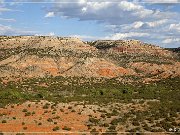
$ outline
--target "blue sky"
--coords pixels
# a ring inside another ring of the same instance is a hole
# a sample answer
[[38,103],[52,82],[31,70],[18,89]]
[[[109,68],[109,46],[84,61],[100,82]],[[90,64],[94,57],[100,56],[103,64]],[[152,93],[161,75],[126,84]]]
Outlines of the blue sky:
[[163,47],[180,47],[180,0],[129,0],[127,1],[121,0],[62,0],[0,0],[0,35],[40,35],[63,36],[73,36],[78,37],[84,40],[110,39],[114,40],[123,39],[134,39],[141,40],[148,43],[156,44]]

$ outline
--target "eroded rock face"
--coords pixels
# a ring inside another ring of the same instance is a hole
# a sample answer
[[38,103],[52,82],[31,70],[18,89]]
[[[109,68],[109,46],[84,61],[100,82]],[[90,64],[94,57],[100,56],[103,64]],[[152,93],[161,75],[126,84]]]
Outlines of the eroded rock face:
[[92,42],[88,44],[76,38],[71,38],[35,36],[21,36],[17,37],[0,37],[0,78],[27,78],[36,77],[57,76],[61,76],[94,77],[117,78],[122,81],[124,77],[133,76],[141,78],[141,81],[158,80],[163,78],[174,77],[180,76],[180,62],[175,58],[176,54],[172,52],[156,46],[145,44],[139,41],[133,40],[125,41],[121,40],[115,41],[98,41]]
[[130,67],[135,70],[137,70],[143,74],[146,75],[154,75],[155,78],[159,76],[161,78],[166,78],[171,76],[175,77],[176,76],[180,76],[180,62],[176,62],[172,65],[168,64],[164,65],[166,64],[157,65],[159,64],[150,63],[142,62],[138,62],[134,63],[130,63]]
[[158,56],[168,57],[172,57],[173,55],[173,53],[171,51],[165,50],[157,46],[151,45],[152,44],[147,44],[137,40],[119,40],[115,41],[111,40],[100,40],[92,43],[93,45],[94,46],[100,49],[108,49],[109,52],[129,54],[146,54]]

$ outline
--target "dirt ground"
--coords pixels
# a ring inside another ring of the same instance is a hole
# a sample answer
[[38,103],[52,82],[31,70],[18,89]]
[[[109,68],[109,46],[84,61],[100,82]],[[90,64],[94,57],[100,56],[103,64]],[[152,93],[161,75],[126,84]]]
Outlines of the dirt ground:
[[[102,123],[110,124],[113,119],[117,118],[126,113],[132,109],[138,110],[142,110],[147,107],[145,104],[131,104],[133,103],[125,104],[119,104],[97,105],[89,105],[82,102],[59,103],[57,104],[43,100],[42,101],[34,102],[27,101],[27,102],[20,104],[14,104],[8,105],[4,108],[0,108],[0,132],[9,135],[17,135],[26,134],[30,135],[39,134],[65,134],[82,135],[89,134],[95,132],[101,133],[106,132],[108,128],[102,125]],[[119,125],[115,128],[117,132],[121,133],[125,132],[125,125]],[[113,115],[109,117],[104,114],[112,113],[115,108],[118,112],[118,115]],[[101,121],[97,124],[92,125],[93,121],[95,124],[97,120]],[[90,120],[91,117],[94,120]]]

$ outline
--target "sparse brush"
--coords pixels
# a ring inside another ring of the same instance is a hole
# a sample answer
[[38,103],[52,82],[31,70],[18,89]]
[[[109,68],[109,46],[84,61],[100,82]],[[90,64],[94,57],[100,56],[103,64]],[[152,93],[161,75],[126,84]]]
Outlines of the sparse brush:
[[7,123],[7,121],[6,120],[2,120],[2,123]]
[[51,130],[56,131],[61,129],[57,126],[55,127]]
[[65,126],[61,129],[70,131],[72,129],[66,126]]

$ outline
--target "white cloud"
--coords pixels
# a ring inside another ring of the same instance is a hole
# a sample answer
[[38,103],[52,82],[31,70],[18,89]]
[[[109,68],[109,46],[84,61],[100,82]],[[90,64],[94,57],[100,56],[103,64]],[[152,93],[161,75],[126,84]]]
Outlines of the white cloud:
[[138,21],[131,24],[127,24],[121,25],[120,24],[121,30],[127,31],[132,30],[136,31],[134,30],[138,31],[136,30],[152,29],[150,30],[155,29],[160,29],[158,28],[165,25],[163,24],[165,24],[169,21],[166,19],[161,19],[163,20],[159,20],[150,22],[146,22]]
[[13,22],[17,21],[16,20],[11,18],[10,19],[4,18],[0,18],[0,21]]
[[150,35],[149,33],[142,33],[134,32],[131,32],[127,33],[117,33],[110,36],[105,37],[105,39],[115,40],[124,39],[131,38],[142,37],[146,37]]
[[[60,3],[56,3],[47,11],[49,11],[46,15],[47,17],[55,14],[61,16],[61,17],[72,18],[77,18],[81,20],[92,20],[103,23],[107,23],[110,25],[119,25],[141,21],[143,22],[145,19],[147,22],[152,21],[150,22],[165,19],[169,19],[178,17],[179,16],[175,12],[155,10],[146,8],[146,7],[139,3],[135,3],[126,1],[114,2],[110,2],[106,0],[100,1],[99,2],[80,0],[76,0],[72,2],[71,0],[61,0],[61,2]],[[55,2],[60,2],[57,0],[55,0]]]
[[136,22],[133,23],[133,28],[137,29],[141,27],[144,23],[140,21]]
[[48,18],[55,17],[55,16],[54,12],[48,12],[45,16],[45,18]]
[[37,36],[55,36],[55,33],[53,32],[49,32],[51,33],[42,34],[44,33],[37,33],[33,35]]
[[[106,0],[101,0],[97,1],[93,0],[74,0],[72,3],[72,0],[61,0],[61,3],[55,3],[52,7],[48,8],[47,12],[52,12],[56,15],[64,18],[65,19],[76,18],[81,21],[85,21],[89,20],[104,24],[105,26],[105,30],[111,35],[108,35],[104,38],[115,39],[121,39],[134,38],[146,41],[153,41],[160,44],[164,44],[164,40],[172,37],[176,38],[176,37],[180,36],[179,31],[180,13],[176,11],[170,10],[162,10],[157,6],[153,8],[153,4],[147,6],[146,2],[148,3],[154,2],[151,0],[134,0],[137,2],[128,1],[120,0],[122,1],[117,0],[113,0],[113,2]],[[167,3],[174,2],[178,2],[179,0],[158,0],[154,3],[163,2]],[[79,36],[85,39],[103,38],[101,37],[85,36]],[[59,0],[54,0],[55,2],[59,2]]]
[[51,32],[47,35],[50,36],[55,36],[55,33],[53,32]]
[[140,2],[153,3],[176,3],[180,2],[180,0],[143,0]]
[[147,23],[149,26],[150,27],[155,27],[159,26],[168,22],[168,19],[164,19],[160,20],[151,22],[147,22]]
[[5,26],[1,24],[0,25],[0,34],[2,35],[7,33],[8,32],[12,31],[13,29],[12,30],[11,26]]
[[170,30],[174,30],[180,32],[180,23],[176,24],[170,24],[169,28]]
[[[65,19],[76,18],[82,21],[90,20],[95,22],[104,24],[106,29],[110,35],[105,37],[109,39],[125,39],[130,38],[143,39],[146,41],[157,41],[157,43],[167,44],[171,45],[171,42],[173,42],[173,45],[178,45],[178,37],[180,37],[180,17],[179,19],[180,14],[178,11],[168,10],[161,10],[161,8],[153,7],[157,3],[164,3],[169,6],[171,3],[175,3],[180,2],[180,0],[155,0],[157,1],[149,0],[134,0],[130,1],[118,0],[113,0],[113,2],[106,0],[72,0],[51,0],[51,2],[57,2],[46,8],[47,13],[44,17],[48,18],[50,17],[59,16]],[[80,38],[89,40],[94,39],[100,39],[104,37],[101,37],[83,35],[74,35]],[[11,11],[13,10],[2,6],[0,6],[0,13],[3,12]],[[24,0],[26,2],[40,2],[40,0]],[[11,26],[7,26],[3,29],[10,29],[7,31],[10,31]],[[12,29],[12,33],[17,33],[17,30]],[[154,3],[147,6],[146,2],[149,3]],[[18,2],[23,0],[12,0]],[[45,2],[49,0],[41,0]],[[50,35],[54,35],[53,31]],[[0,2],[4,0],[0,0]]]
[[0,7],[0,13],[5,12],[24,12],[21,10],[17,10],[4,7]]
[[37,33],[39,31],[26,30],[13,28],[12,26],[7,26],[0,24],[0,35],[27,35],[31,34],[29,35]]
[[13,10],[8,8],[2,7],[0,7],[0,12],[4,12],[11,11]]
[[104,39],[104,37],[99,37],[86,35],[69,35],[69,37],[74,37],[78,38],[82,40],[86,40],[84,41],[88,40],[87,41],[91,40]]
[[120,8],[121,9],[125,11],[132,11],[143,10],[143,7],[139,5],[126,1],[121,1],[118,5]]
[[165,44],[175,43],[178,42],[176,43],[180,42],[180,38],[171,38],[163,40],[164,45]]

